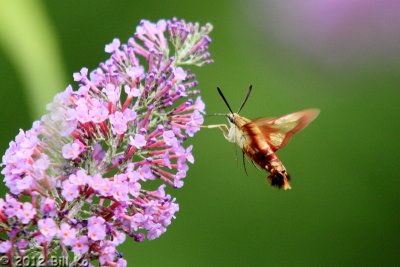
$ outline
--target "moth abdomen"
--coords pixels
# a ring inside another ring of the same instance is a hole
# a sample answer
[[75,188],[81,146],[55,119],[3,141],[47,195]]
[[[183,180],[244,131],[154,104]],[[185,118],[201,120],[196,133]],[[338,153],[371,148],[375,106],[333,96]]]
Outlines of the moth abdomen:
[[283,190],[291,189],[290,182],[289,184],[290,178],[290,176],[285,172],[277,172],[270,174],[267,178],[268,182],[273,186],[279,188],[279,189],[283,187],[285,189]]

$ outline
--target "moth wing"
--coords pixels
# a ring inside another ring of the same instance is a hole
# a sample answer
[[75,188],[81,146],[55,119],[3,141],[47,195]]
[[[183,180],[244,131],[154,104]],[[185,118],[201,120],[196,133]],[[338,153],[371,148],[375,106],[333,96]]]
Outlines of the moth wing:
[[278,117],[274,118],[257,118],[251,121],[255,125],[259,128],[262,134],[267,141],[275,151],[285,146],[289,141],[292,136],[303,129],[313,120],[317,117],[319,113],[319,109],[308,109],[301,111],[292,113]]

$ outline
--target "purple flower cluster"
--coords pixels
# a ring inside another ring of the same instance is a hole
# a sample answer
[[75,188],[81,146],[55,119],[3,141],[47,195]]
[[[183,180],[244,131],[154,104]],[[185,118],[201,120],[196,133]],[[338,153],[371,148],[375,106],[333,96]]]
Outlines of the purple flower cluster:
[[112,56],[89,74],[87,67],[72,76],[79,86],[75,91],[70,85],[48,105],[49,113],[34,123],[32,129],[25,132],[21,130],[3,157],[3,169],[4,181],[10,192],[4,199],[0,199],[0,229],[8,235],[8,240],[0,242],[0,252],[9,256],[33,254],[48,257],[57,252],[76,263],[97,259],[102,266],[126,266],[126,262],[115,248],[124,241],[127,235],[140,242],[146,239],[155,239],[165,232],[179,208],[175,200],[165,192],[166,185],[176,188],[183,186],[189,163],[193,163],[192,146],[184,146],[184,141],[200,130],[205,106],[200,97],[195,76],[181,66],[190,65],[201,66],[212,62],[208,50],[210,25],[201,26],[175,19],[169,21],[161,20],[155,24],[148,21],[142,21],[126,45],[115,39],[104,50]]

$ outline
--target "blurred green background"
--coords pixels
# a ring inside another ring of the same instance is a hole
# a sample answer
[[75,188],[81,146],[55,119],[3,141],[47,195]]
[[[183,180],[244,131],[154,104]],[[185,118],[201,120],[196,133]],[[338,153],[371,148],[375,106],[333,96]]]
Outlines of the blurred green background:
[[[98,1],[37,1],[3,0],[0,4],[0,80],[1,132],[0,153],[4,152],[20,128],[29,129],[33,120],[38,119],[55,93],[64,89],[72,80],[72,74],[85,66],[92,69],[107,58],[103,47],[116,36],[126,42],[142,18],[154,21],[175,16],[202,23],[211,22],[215,28],[211,35],[213,41],[210,48],[216,64],[195,69],[208,113],[228,111],[214,89],[217,85],[221,87],[233,107],[239,106],[249,84],[254,84],[254,91],[242,113],[245,117],[275,116],[311,107],[320,108],[322,113],[308,128],[294,137],[287,147],[278,153],[292,177],[292,191],[284,192],[270,187],[265,181],[266,174],[248,165],[249,177],[244,172],[240,156],[236,159],[234,146],[226,142],[218,130],[204,129],[192,139],[196,163],[191,167],[184,188],[170,191],[177,198],[181,209],[167,233],[158,239],[138,244],[128,239],[121,249],[131,266],[400,266],[399,166],[400,64],[400,7],[395,0],[375,1],[234,1],[205,0],[201,1]],[[222,117],[207,117],[207,124],[226,122]]]

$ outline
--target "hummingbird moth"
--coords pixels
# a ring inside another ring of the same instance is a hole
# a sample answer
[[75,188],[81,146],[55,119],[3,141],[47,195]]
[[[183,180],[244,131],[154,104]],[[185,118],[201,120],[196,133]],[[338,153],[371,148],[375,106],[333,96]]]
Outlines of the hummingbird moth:
[[290,183],[290,177],[282,163],[275,152],[285,146],[293,135],[306,127],[310,122],[316,118],[319,113],[319,109],[309,109],[296,112],[274,118],[263,117],[254,119],[248,119],[239,115],[240,112],[247,101],[252,89],[251,84],[247,93],[237,113],[233,112],[231,108],[219,87],[217,87],[218,92],[229,109],[230,113],[226,114],[215,114],[226,116],[230,125],[222,124],[203,126],[209,128],[218,128],[222,131],[224,136],[229,142],[235,143],[243,150],[243,161],[245,155],[256,165],[270,174],[267,179],[272,186],[286,190],[291,188]]

